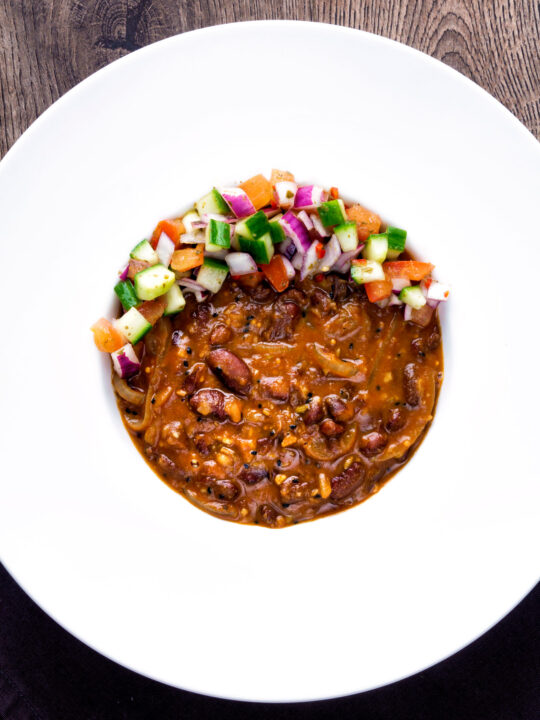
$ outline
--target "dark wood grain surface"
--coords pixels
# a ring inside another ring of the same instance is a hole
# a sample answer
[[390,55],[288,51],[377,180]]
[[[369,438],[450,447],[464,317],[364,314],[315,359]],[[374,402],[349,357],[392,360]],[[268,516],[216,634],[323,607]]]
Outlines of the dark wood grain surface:
[[440,59],[476,82],[498,99],[540,138],[540,2],[534,0],[295,0],[0,0],[0,158],[37,116],[66,91],[99,68],[129,52],[170,35],[214,24],[255,19],[300,19],[327,22],[359,28],[401,41]]

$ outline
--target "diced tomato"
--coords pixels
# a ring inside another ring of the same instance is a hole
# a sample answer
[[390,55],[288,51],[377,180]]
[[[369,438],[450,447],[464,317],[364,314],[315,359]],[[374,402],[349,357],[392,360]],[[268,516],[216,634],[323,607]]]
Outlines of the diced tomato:
[[323,273],[319,273],[314,276],[314,280],[317,282],[322,282],[323,278],[324,280],[324,275]]
[[271,184],[263,175],[259,174],[241,183],[239,187],[245,191],[257,211],[271,202],[273,195],[273,189]]
[[286,270],[285,264],[281,255],[274,255],[269,264],[262,264],[261,267],[263,273],[277,292],[282,292],[288,287],[290,282]]
[[339,191],[337,187],[331,187],[330,190],[330,196],[334,199],[338,199],[339,197]]
[[392,292],[392,282],[389,280],[385,280],[381,281],[374,281],[369,283],[365,283],[364,285],[368,298],[370,302],[377,302],[390,296]]
[[357,222],[358,237],[361,242],[366,241],[369,235],[379,233],[381,224],[381,218],[377,214],[358,204],[354,204],[346,210],[349,220]]
[[167,305],[167,301],[164,295],[153,300],[144,302],[136,308],[146,319],[150,324],[154,325],[160,318],[163,314]]
[[434,268],[434,264],[415,261],[393,261],[383,263],[383,268],[388,278],[405,278],[414,281],[419,281],[427,277],[431,273]]
[[272,169],[270,180],[271,185],[275,185],[278,182],[288,181],[289,182],[294,182],[295,179],[293,174],[287,171],[283,171],[275,169]]
[[150,243],[154,249],[156,248],[160,237],[163,231],[177,246],[180,235],[185,233],[185,228],[181,218],[170,220],[166,219],[159,222],[152,235]]
[[320,242],[319,241],[315,247],[315,250],[318,258],[320,259],[324,258],[324,257],[326,253],[323,243]]
[[130,259],[128,269],[128,278],[133,280],[136,274],[141,271],[151,266],[149,262],[140,260]]
[[94,341],[97,348],[101,351],[111,353],[121,348],[127,341],[125,337],[114,327],[110,321],[104,318],[100,318],[91,328],[94,335]]
[[204,243],[195,245],[194,247],[187,247],[180,250],[177,250],[173,253],[170,266],[175,271],[181,272],[198,267],[203,264],[204,258]]
[[239,276],[233,276],[231,277],[243,287],[254,288],[260,284],[264,278],[263,272],[256,272],[252,273],[246,274]]

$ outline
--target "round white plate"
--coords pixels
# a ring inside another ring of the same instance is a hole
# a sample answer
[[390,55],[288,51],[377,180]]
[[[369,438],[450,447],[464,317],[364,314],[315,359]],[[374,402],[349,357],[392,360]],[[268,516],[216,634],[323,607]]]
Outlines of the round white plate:
[[[117,61],[76,87],[48,110],[15,145],[0,165],[0,232],[3,274],[0,550],[8,570],[41,607],[77,637],[110,658],[141,673],[182,688],[229,698],[278,701],[323,698],[370,689],[419,671],[471,642],[508,612],[537,581],[539,524],[537,277],[540,260],[537,213],[540,184],[540,148],[532,136],[503,107],[464,77],[425,55],[382,38],[335,26],[287,22],[261,22],[214,27],[168,39]],[[300,179],[336,186],[408,231],[415,251],[437,264],[438,277],[452,285],[452,298],[443,315],[446,375],[434,424],[416,456],[374,499],[341,514],[281,531],[226,523],[199,511],[160,482],[139,456],[120,421],[109,385],[106,359],[95,350],[88,326],[110,310],[114,277],[132,244],[150,232],[156,221],[187,206],[215,183],[228,183],[276,167],[292,170]]]

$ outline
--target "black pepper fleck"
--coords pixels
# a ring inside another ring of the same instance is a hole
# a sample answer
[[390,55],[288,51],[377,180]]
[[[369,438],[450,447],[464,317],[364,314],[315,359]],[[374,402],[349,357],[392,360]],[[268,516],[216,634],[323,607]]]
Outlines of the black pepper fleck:
[[279,458],[277,461],[277,465],[279,468],[282,464],[282,462]]
[[253,450],[249,453],[254,456],[257,455],[257,451],[255,450]]
[[188,361],[186,360],[184,360],[183,363],[184,367],[188,367],[189,365]]
[[186,349],[186,350],[189,356],[190,355],[192,354],[192,350],[191,347],[188,346]]

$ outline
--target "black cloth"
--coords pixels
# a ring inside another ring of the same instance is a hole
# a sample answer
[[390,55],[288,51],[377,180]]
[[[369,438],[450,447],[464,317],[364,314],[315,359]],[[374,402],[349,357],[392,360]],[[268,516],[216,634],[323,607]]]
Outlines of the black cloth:
[[0,564],[0,719],[5,720],[186,720],[209,718],[213,720],[249,720],[319,720],[330,718],[369,720],[540,720],[540,584],[527,596],[520,605],[491,630],[472,644],[449,659],[410,678],[376,690],[335,700],[296,704],[271,705],[220,700],[178,690],[138,675],[106,659],[74,638],[39,609]]

